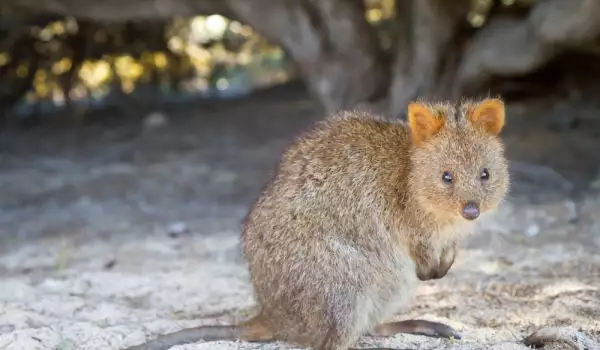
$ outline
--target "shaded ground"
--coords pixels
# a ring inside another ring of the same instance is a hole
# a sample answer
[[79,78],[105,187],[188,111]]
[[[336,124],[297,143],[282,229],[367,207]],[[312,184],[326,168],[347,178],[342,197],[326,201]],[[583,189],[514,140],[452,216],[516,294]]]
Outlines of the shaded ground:
[[[319,111],[303,92],[295,88],[271,90],[245,100],[169,110],[167,123],[159,127],[146,127],[143,120],[121,122],[114,118],[80,129],[45,129],[0,134],[0,237],[2,244],[0,260],[0,349],[118,349],[160,334],[191,325],[233,321],[252,313],[253,301],[238,243],[241,221],[264,182],[283,146],[293,135],[319,118]],[[423,283],[406,316],[445,321],[464,333],[464,340],[453,342],[401,335],[390,339],[366,339],[363,344],[424,348],[522,349],[519,339],[543,325],[571,325],[598,339],[600,330],[600,196],[593,187],[600,161],[600,118],[591,118],[598,110],[581,105],[577,110],[545,101],[531,101],[509,106],[509,126],[505,135],[515,185],[510,199],[496,217],[481,221],[481,233],[469,242],[448,276],[440,281]],[[256,345],[230,342],[192,344],[176,349],[285,349],[285,344]],[[549,116],[580,116],[579,128],[557,132],[545,127]]]

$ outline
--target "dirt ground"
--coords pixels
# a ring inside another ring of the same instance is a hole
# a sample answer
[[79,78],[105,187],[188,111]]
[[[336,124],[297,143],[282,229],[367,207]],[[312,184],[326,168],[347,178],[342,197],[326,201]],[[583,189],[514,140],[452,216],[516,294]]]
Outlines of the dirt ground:
[[[49,125],[31,130],[0,133],[0,349],[121,349],[157,335],[193,325],[233,322],[254,312],[254,303],[238,241],[243,217],[265,181],[286,141],[321,116],[319,110],[302,90],[289,86],[240,100],[168,109],[166,124],[150,126],[147,118],[125,120],[107,116],[85,127],[67,128]],[[455,265],[444,280],[422,283],[409,310],[397,318],[424,318],[448,323],[462,333],[464,339],[451,341],[402,334],[388,339],[365,337],[358,346],[386,346],[401,349],[528,349],[520,340],[531,332],[548,325],[572,327],[600,342],[600,120],[597,108],[581,106],[576,109],[546,100],[509,104],[506,138],[513,182],[511,196],[495,216],[480,219],[478,234],[466,243]],[[213,342],[174,347],[178,350],[223,349],[293,349],[287,344],[252,344],[240,342]],[[556,114],[579,118],[578,128],[558,131],[546,126],[550,117]],[[560,342],[547,346],[556,349],[572,348]]]

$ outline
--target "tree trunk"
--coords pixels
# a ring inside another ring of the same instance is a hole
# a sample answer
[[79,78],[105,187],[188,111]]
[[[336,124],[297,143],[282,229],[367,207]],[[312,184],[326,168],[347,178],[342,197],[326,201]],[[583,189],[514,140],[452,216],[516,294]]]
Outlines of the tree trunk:
[[407,105],[410,101],[420,97],[435,98],[450,98],[452,93],[451,84],[455,63],[461,47],[460,42],[461,29],[465,23],[470,1],[466,0],[447,1],[443,0],[420,0],[414,1],[398,0],[396,10],[399,28],[399,33],[392,73],[393,79],[389,90],[391,114],[395,116],[403,115]]
[[366,20],[364,10],[356,0],[284,0],[280,1],[262,0],[228,0],[229,7],[236,18],[251,25],[268,39],[282,46],[296,63],[311,92],[319,101],[328,113],[339,109],[352,107],[361,102],[373,100],[383,95],[387,87],[387,67],[381,63],[382,53],[374,30]]

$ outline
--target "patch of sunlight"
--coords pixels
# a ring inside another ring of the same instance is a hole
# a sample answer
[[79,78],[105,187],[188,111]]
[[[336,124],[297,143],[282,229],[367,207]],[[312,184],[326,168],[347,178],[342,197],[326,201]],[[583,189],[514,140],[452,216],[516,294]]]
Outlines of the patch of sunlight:
[[192,60],[192,62],[193,66],[196,71],[198,76],[202,77],[206,77],[211,74],[212,68],[212,63],[210,62],[208,63],[197,60]]
[[41,40],[46,41],[50,41],[54,36],[54,32],[53,32],[51,27],[47,26],[49,27],[44,28],[40,31],[38,36]]
[[9,54],[7,53],[0,53],[0,66],[2,66],[7,65],[10,61],[11,59]]
[[501,0],[502,4],[502,5],[507,6],[513,6],[511,5],[515,4],[515,0]]
[[193,18],[190,24],[191,35],[191,39],[196,42],[204,43],[213,40],[220,40],[224,35],[228,26],[228,21],[225,17],[218,15],[212,15],[207,17],[199,16]]
[[196,70],[199,76],[207,76],[212,69],[213,63],[213,59],[209,51],[199,47],[195,46],[189,46],[187,52],[190,58],[191,63]]
[[227,29],[228,24],[228,20],[224,17],[219,15],[211,15],[206,18],[205,25],[209,34],[210,34],[213,39],[217,39],[222,38],[225,33]]
[[135,82],[132,80],[123,80],[121,84],[121,87],[124,93],[128,94],[132,93],[135,88]]
[[485,16],[479,13],[470,12],[468,15],[468,20],[473,27],[475,28],[479,28],[485,24],[486,20]]
[[168,64],[168,59],[165,53],[161,52],[157,52],[152,55],[153,61],[154,64],[157,68],[162,69],[166,68]]
[[173,37],[168,40],[168,41],[167,45],[170,50],[176,53],[180,53],[184,51],[185,47],[185,45],[183,39],[179,37]]
[[387,19],[392,18],[395,14],[395,9],[396,1],[394,0],[381,0],[381,6],[383,14],[382,13],[383,18]]
[[48,74],[46,70],[44,69],[39,69],[36,73],[35,78],[34,76],[34,81],[40,80],[44,80],[48,79]]
[[64,73],[69,71],[71,69],[72,63],[71,59],[69,58],[62,58],[62,59],[58,61],[53,64],[51,70],[53,74],[58,75],[64,74]]
[[480,15],[484,15],[488,13],[491,8],[493,4],[493,0],[472,0],[471,3],[470,13],[475,13]]
[[44,81],[40,80],[34,87],[35,92],[39,98],[44,99],[48,98],[54,102],[59,104],[64,102],[64,98],[62,90],[55,80],[54,81],[47,79]]
[[245,25],[237,21],[232,21],[229,26],[229,30],[233,33],[244,37],[248,37],[252,35],[253,31],[251,27],[247,25]]
[[394,16],[395,12],[395,0],[365,0],[366,10],[366,17],[368,21],[372,23],[376,23],[382,20],[389,19]]
[[40,96],[47,96],[50,92],[50,87],[48,84],[48,72],[44,69],[39,69],[36,73],[33,81],[34,91]]
[[24,78],[28,75],[29,71],[29,67],[27,65],[23,64],[22,64],[20,65],[19,65],[16,71],[17,76],[20,78]]
[[202,16],[198,16],[193,18],[190,24],[190,40],[197,42],[207,42],[209,39],[208,35],[206,32],[204,24],[206,19]]
[[209,87],[209,83],[207,79],[202,77],[195,77],[187,81],[183,82],[182,83],[182,88],[187,91],[206,91]]
[[[69,92],[62,92],[60,84],[63,75],[73,69],[73,61],[64,51],[63,38],[76,34],[81,28],[75,18],[67,17],[44,26],[34,26],[29,30],[36,39],[34,48],[43,58],[42,67],[36,72],[30,71],[34,67],[26,61],[16,65],[16,75],[22,78],[35,72],[32,94],[26,94],[24,99],[38,101],[50,98],[60,105],[65,101],[65,94],[75,100],[87,97],[97,99],[109,93],[113,86],[110,82],[115,76],[119,76],[121,87],[125,93],[132,93],[142,81],[150,82],[159,69],[159,80],[173,82],[185,89],[192,91],[205,91],[214,86],[218,90],[230,89],[234,80],[223,77],[212,80],[213,69],[217,66],[224,69],[234,68],[234,74],[238,74],[238,69],[246,70],[253,86],[266,82],[277,81],[284,82],[290,78],[286,68],[273,68],[274,61],[285,59],[283,50],[268,43],[248,25],[216,15],[189,18],[173,19],[164,34],[169,51],[152,51],[141,42],[134,43],[141,46],[141,57],[134,57],[121,50],[118,54],[105,53],[102,59],[88,58],[76,72],[78,80]],[[89,35],[93,45],[122,47],[125,37],[119,25],[90,29]],[[371,5],[367,14],[372,21],[385,19],[395,0],[367,0]],[[0,67],[5,66],[11,61],[10,53],[0,53]],[[234,41],[225,43],[221,40],[227,35],[233,36]],[[208,49],[197,44],[213,41]],[[171,53],[178,55],[178,59],[172,59]]]
[[65,22],[61,21],[57,21],[52,23],[49,26],[54,34],[57,35],[61,35],[67,32]]
[[34,88],[36,94],[41,97],[45,97],[49,95],[50,93],[50,87],[45,81],[44,83],[38,84],[35,85]]
[[84,62],[79,72],[79,76],[85,85],[91,88],[97,88],[111,78],[112,74],[109,63],[103,60],[95,62],[88,61]]
[[225,47],[222,43],[217,43],[212,47],[210,52],[213,60],[218,61],[224,62],[227,61],[231,61],[232,55]]
[[374,23],[379,22],[382,18],[382,12],[380,9],[376,8],[372,9],[371,9],[366,12],[366,16],[368,21]]
[[249,65],[252,60],[252,56],[251,52],[247,51],[242,51],[244,52],[240,52],[237,57],[237,62],[241,65]]
[[77,22],[74,17],[67,17],[65,20],[65,28],[68,34],[75,34],[78,32],[79,28]]
[[66,97],[64,92],[60,89],[57,88],[52,90],[52,95],[51,99],[53,102],[55,104],[59,106],[65,105],[66,101]]
[[217,89],[222,91],[227,89],[229,86],[229,82],[228,80],[224,78],[221,78],[217,80],[216,85]]
[[144,69],[142,65],[134,60],[134,58],[128,55],[123,55],[125,56],[120,56],[115,58],[115,63],[116,73],[121,77],[132,79],[136,79],[140,77],[144,73]]

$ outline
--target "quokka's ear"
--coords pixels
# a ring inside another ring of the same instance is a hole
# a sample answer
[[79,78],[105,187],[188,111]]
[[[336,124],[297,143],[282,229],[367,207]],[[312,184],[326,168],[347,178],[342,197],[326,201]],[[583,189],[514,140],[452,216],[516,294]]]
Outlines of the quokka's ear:
[[468,117],[468,119],[472,124],[493,135],[498,135],[504,127],[505,121],[505,106],[503,101],[499,99],[493,99],[485,99],[475,106],[475,107]]
[[437,133],[444,125],[444,117],[435,113],[425,104],[417,102],[413,102],[408,104],[408,120],[411,131],[413,144],[418,145],[425,141]]

